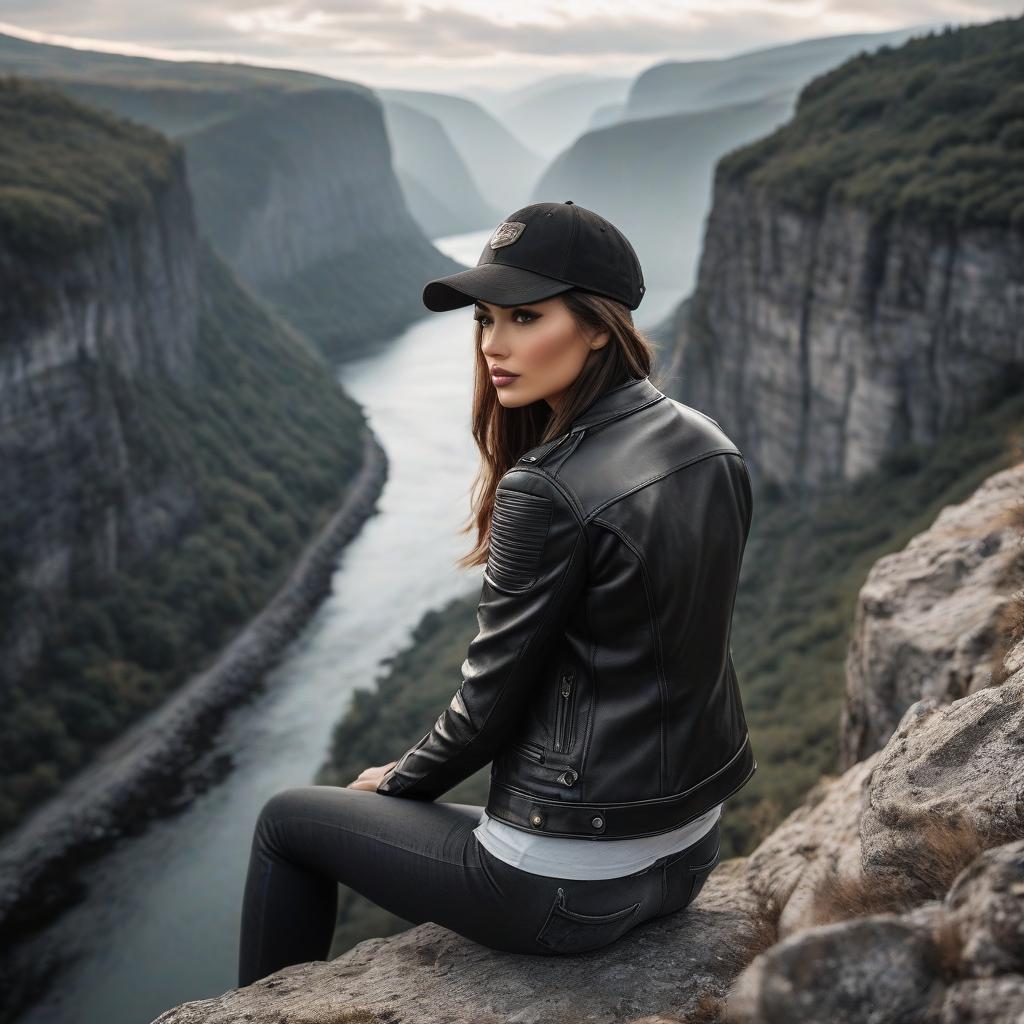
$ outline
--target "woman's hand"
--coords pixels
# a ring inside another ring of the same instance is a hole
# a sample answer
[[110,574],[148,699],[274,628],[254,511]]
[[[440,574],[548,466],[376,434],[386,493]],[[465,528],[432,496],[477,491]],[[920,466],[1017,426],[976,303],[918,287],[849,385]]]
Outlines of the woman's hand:
[[363,770],[358,777],[343,788],[363,789],[361,790],[375,791],[382,777],[393,767],[398,763],[396,760],[382,766],[370,767]]

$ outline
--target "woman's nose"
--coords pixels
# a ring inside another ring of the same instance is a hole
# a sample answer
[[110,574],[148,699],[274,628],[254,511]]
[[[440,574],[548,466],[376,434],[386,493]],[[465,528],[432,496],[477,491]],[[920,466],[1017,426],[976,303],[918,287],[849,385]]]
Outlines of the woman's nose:
[[485,354],[497,356],[505,354],[507,356],[509,349],[500,339],[500,329],[496,326],[492,326],[484,336],[481,342],[481,349]]

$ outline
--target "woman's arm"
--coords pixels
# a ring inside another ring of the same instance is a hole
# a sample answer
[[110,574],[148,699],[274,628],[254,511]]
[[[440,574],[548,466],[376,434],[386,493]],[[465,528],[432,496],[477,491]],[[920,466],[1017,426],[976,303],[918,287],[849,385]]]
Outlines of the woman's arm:
[[584,591],[586,575],[586,535],[576,502],[560,483],[541,470],[513,467],[500,480],[492,520],[489,551],[477,613],[478,629],[462,665],[462,683],[429,732],[404,753],[375,789],[379,793],[431,800],[440,795],[487,764],[514,733],[534,693],[534,687],[552,643],[560,635],[571,608]]

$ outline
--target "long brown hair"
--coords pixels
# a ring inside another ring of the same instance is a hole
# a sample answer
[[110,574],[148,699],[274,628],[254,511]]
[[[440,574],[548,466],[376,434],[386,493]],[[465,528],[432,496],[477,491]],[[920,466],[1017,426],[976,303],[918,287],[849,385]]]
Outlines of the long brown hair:
[[495,493],[501,477],[525,451],[565,433],[581,412],[603,393],[629,380],[650,375],[656,345],[635,327],[630,309],[620,302],[575,287],[559,295],[582,332],[609,331],[609,343],[593,351],[555,411],[543,398],[520,408],[506,409],[498,400],[481,347],[482,326],[478,321],[475,330],[475,372],[471,430],[482,459],[471,488],[471,514],[460,532],[467,533],[476,528],[477,540],[472,550],[457,560],[456,567],[465,568],[486,563]]

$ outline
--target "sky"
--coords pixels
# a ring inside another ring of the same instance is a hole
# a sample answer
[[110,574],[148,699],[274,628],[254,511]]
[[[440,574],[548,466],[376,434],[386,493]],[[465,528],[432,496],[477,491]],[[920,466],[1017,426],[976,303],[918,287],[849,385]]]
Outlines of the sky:
[[559,73],[633,76],[658,61],[714,58],[818,36],[983,22],[1024,13],[1024,0],[905,0],[897,5],[888,0],[527,0],[427,0],[179,0],[141,4],[136,0],[0,0],[0,31],[40,41],[171,59],[230,60],[313,71],[374,86],[441,90],[508,89]]

